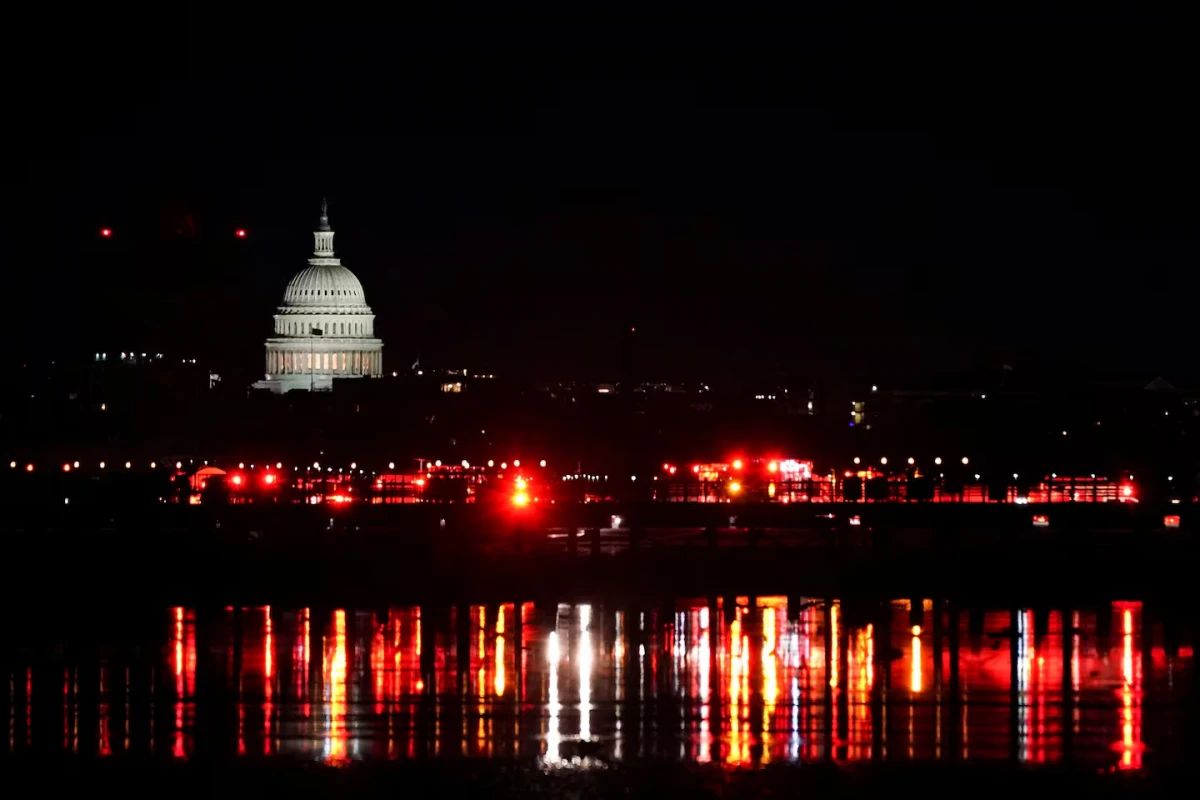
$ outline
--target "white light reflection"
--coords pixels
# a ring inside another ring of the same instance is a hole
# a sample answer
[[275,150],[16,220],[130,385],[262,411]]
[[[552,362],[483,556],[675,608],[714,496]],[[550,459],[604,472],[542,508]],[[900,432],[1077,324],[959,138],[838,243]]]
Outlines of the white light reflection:
[[593,647],[589,630],[591,613],[591,605],[579,605],[580,635],[578,652],[580,695],[580,738],[588,741],[591,737],[590,727],[591,697],[591,683],[593,660]]
[[1029,761],[1031,753],[1031,728],[1028,695],[1030,688],[1032,650],[1031,645],[1032,632],[1029,617],[1031,611],[1019,610],[1016,617],[1017,626],[1015,646],[1016,650],[1018,684],[1015,688],[1017,705],[1017,733],[1020,744],[1018,758],[1022,762]]
[[559,728],[559,716],[561,709],[561,705],[559,697],[558,670],[560,658],[560,651],[557,631],[551,631],[548,638],[547,649],[549,668],[548,708],[549,714],[548,727],[546,735],[546,753],[544,759],[545,763],[558,763],[560,759],[561,734]]

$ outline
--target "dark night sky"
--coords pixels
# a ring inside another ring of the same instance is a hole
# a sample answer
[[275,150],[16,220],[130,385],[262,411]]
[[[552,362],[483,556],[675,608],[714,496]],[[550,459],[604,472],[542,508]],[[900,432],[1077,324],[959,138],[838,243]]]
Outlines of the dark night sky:
[[[364,283],[392,368],[421,360],[542,375],[615,377],[618,328],[637,324],[647,378],[714,377],[782,369],[801,374],[998,369],[1005,361],[1032,368],[1081,367],[1198,377],[1194,313],[1200,293],[1194,59],[1187,26],[1168,19],[1090,18],[871,19],[759,27],[432,27],[373,19],[351,24],[206,17],[194,10],[151,22],[106,16],[63,31],[42,18],[25,21],[23,42],[7,54],[16,188],[4,201],[19,243],[4,254],[18,330],[49,320],[55,330],[17,338],[16,356],[137,347],[189,351],[255,367],[282,287],[308,256],[319,198],[329,195],[339,253]],[[178,241],[171,231],[186,213],[197,222],[196,241]],[[116,240],[100,243],[94,232],[104,224],[117,229]],[[239,224],[252,233],[245,243],[231,237]]]

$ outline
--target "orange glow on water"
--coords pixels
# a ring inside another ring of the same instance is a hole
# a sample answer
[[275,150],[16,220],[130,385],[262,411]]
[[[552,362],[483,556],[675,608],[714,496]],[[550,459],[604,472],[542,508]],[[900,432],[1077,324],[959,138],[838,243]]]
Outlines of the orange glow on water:
[[911,654],[910,661],[911,665],[910,684],[910,690],[914,693],[920,693],[923,688],[922,661],[922,652],[920,636],[920,626],[913,626],[913,633],[911,641]]
[[837,689],[839,680],[838,651],[838,606],[836,603],[831,606],[830,611],[831,639],[832,644],[831,651],[827,656],[827,667],[829,675],[829,686]]
[[346,705],[347,661],[346,652],[346,611],[339,609],[334,612],[334,631],[332,656],[327,669],[327,678],[329,685],[329,728],[325,762],[332,764],[343,764],[346,760],[347,733],[345,727]]
[[1123,638],[1122,675],[1124,680],[1121,692],[1122,704],[1120,714],[1122,737],[1119,745],[1121,756],[1118,768],[1124,770],[1136,770],[1142,767],[1142,755],[1144,748],[1141,742],[1141,723],[1142,719],[1141,696],[1141,682],[1140,667],[1135,669],[1133,646],[1133,624],[1132,611],[1126,608],[1123,613]]

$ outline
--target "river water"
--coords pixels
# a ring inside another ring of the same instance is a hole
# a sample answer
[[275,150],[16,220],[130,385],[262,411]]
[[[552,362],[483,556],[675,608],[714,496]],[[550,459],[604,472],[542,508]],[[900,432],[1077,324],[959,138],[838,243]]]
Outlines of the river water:
[[1148,770],[1181,762],[1187,749],[1195,667],[1189,627],[1150,619],[1138,601],[1067,609],[975,609],[952,613],[945,603],[908,599],[864,606],[798,598],[681,599],[647,606],[590,604],[397,607],[373,610],[264,607],[211,609],[163,608],[136,635],[59,633],[52,622],[37,625],[37,638],[8,647],[8,760],[54,754],[74,759],[201,759],[297,761],[342,765],[357,761],[467,758],[514,760],[537,766],[586,769],[645,759],[719,764],[734,769],[777,763],[936,762],[1068,763],[1105,770]]

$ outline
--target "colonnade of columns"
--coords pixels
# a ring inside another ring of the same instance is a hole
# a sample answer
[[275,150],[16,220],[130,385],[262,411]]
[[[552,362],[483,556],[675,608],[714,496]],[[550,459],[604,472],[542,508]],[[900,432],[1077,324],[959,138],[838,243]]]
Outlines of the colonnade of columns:
[[318,374],[347,375],[379,377],[382,373],[382,362],[380,349],[323,351],[312,352],[268,349],[266,355],[266,370],[269,375],[300,375],[313,373]]

